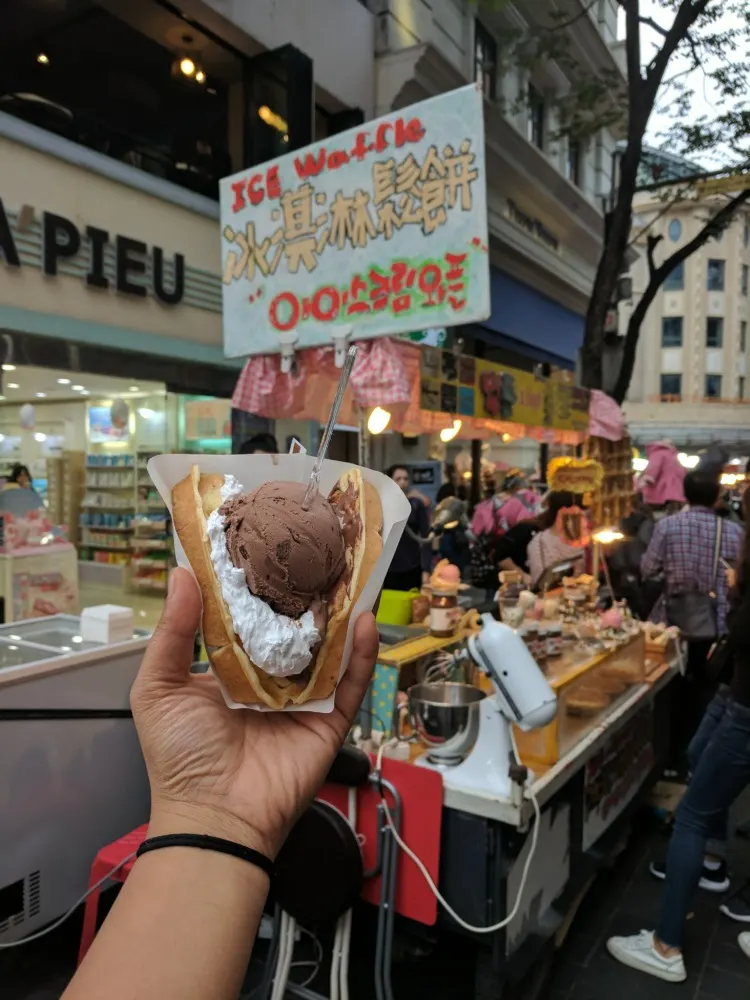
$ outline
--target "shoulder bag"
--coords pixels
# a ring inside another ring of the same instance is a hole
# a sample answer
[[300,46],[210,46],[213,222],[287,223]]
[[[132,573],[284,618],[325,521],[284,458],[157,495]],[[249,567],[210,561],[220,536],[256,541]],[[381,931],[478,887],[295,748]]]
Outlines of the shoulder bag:
[[719,562],[723,529],[723,523],[721,517],[716,517],[716,533],[712,568],[711,589],[708,594],[692,592],[671,595],[666,598],[666,614],[669,624],[679,628],[684,638],[689,641],[712,641],[718,638],[717,609],[717,589]]

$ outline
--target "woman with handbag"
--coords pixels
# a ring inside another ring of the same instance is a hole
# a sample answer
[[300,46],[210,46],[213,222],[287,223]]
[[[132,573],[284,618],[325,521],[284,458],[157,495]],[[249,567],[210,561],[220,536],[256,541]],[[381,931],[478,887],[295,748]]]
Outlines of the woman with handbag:
[[[746,530],[732,598],[727,635],[715,648],[708,662],[709,671],[718,678],[727,677],[731,683],[721,687],[709,706],[688,750],[692,774],[687,790],[677,810],[666,865],[651,865],[652,874],[665,880],[660,919],[655,932],[645,931],[632,937],[613,937],[608,942],[608,950],[621,963],[667,981],[680,982],[687,978],[682,952],[684,928],[695,891],[699,886],[724,892],[729,886],[724,858],[730,808],[750,782],[750,519],[746,516]],[[750,932],[738,938],[743,951],[750,959]],[[746,503],[746,514],[750,511],[750,504]]]

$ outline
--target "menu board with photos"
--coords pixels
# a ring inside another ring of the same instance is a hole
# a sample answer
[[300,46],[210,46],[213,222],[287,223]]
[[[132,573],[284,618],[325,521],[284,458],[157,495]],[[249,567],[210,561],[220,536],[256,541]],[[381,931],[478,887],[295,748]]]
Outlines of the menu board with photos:
[[420,405],[423,410],[448,413],[460,417],[472,417],[517,423],[524,425],[585,433],[588,427],[588,391],[493,362],[458,354],[453,351],[422,346],[420,362]]

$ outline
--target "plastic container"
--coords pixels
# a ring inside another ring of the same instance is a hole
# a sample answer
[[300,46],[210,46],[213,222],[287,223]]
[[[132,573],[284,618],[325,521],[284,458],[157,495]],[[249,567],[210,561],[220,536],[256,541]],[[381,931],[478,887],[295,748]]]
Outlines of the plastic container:
[[394,625],[407,625],[411,623],[412,613],[412,603],[415,597],[419,596],[420,591],[416,588],[407,592],[384,589],[381,593],[379,607],[376,619],[379,623]]

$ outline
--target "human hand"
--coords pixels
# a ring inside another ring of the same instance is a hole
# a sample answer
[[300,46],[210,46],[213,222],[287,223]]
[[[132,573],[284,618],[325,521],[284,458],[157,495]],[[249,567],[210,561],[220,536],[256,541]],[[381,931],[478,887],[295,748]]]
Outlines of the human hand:
[[302,812],[324,780],[365,693],[378,651],[378,635],[372,613],[362,614],[356,622],[350,664],[336,691],[334,712],[326,715],[307,712],[264,712],[228,709],[212,674],[190,674],[194,636],[200,622],[201,600],[197,584],[186,570],[172,572],[165,610],[145,655],[131,694],[133,715],[146,762],[151,787],[152,809],[149,836],[171,833],[202,833],[238,841],[273,858],[298,815]]

